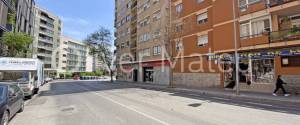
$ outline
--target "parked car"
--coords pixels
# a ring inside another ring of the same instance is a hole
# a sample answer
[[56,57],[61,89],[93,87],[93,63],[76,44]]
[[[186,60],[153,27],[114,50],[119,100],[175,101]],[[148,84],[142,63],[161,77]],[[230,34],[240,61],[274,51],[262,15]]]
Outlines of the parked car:
[[8,125],[9,120],[15,115],[18,113],[23,111],[24,109],[24,95],[22,90],[16,84],[0,82],[0,116],[1,120],[0,121],[0,125]]
[[45,82],[48,83],[54,80],[52,79],[54,78],[47,77],[46,79],[45,77]]

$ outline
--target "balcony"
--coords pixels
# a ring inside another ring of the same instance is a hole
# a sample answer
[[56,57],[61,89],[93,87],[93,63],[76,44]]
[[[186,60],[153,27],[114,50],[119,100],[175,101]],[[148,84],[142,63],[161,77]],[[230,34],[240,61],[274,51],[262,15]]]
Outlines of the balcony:
[[269,6],[272,7],[285,4],[286,3],[287,3],[295,1],[299,1],[297,0],[268,0],[270,1]]
[[268,33],[271,35],[269,35],[269,39],[270,43],[279,42],[289,41],[300,40],[300,28],[294,28],[292,29],[284,30],[272,32]]
[[52,51],[53,51],[53,48],[48,46],[38,45],[38,48],[47,50]]
[[39,42],[44,42],[50,44],[54,45],[53,44],[53,40],[52,42],[51,40],[40,37],[38,38]]
[[[289,44],[286,43],[288,42],[300,40],[300,28],[292,28],[294,29],[282,30],[270,32],[266,32],[262,34],[248,36],[246,37],[241,37],[240,47],[244,47],[248,48],[249,47],[258,46],[262,45],[266,47],[270,47],[269,45],[273,44],[278,43],[282,43],[276,45],[280,45],[276,47],[291,45],[292,44],[294,45],[294,43]],[[300,44],[298,41],[297,45]],[[269,46],[266,46],[264,45],[268,45]]]
[[38,53],[37,56],[44,57],[52,57],[52,54],[42,53]]

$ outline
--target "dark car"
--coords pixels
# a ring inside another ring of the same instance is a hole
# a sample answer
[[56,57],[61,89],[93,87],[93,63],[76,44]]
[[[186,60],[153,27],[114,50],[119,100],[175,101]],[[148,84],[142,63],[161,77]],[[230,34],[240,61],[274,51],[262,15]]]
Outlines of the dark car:
[[8,125],[9,120],[13,117],[16,113],[21,112],[24,110],[24,95],[22,91],[17,85],[9,83],[1,83],[0,81],[0,116],[1,120],[0,121],[0,125]]

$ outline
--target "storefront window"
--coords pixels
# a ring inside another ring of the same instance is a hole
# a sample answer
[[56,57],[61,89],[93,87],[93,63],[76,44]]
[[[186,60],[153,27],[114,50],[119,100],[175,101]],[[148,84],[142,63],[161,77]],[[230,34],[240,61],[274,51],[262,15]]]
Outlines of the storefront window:
[[275,79],[275,72],[274,63],[274,59],[262,59],[258,60],[253,60],[252,63],[252,81],[255,83],[273,83]]

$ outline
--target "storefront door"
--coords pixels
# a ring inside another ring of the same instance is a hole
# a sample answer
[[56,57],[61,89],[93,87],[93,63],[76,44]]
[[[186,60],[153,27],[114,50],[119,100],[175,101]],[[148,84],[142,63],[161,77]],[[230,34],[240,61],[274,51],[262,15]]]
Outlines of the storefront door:
[[144,82],[153,82],[154,81],[153,76],[154,78],[154,72],[153,67],[145,67],[144,70]]

